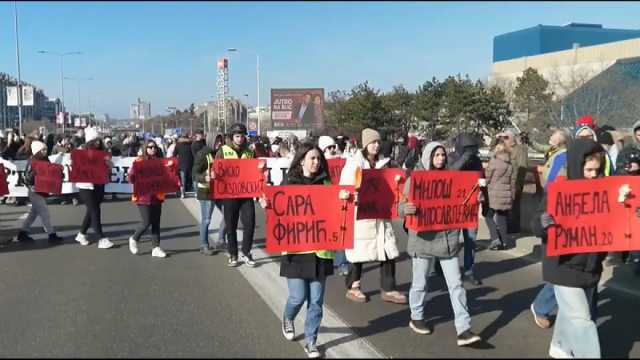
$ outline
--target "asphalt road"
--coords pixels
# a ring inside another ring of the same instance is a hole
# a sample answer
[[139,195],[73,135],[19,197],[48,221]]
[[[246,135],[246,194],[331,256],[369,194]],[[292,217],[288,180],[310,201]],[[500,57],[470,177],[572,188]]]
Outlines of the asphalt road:
[[[61,245],[49,247],[41,233],[33,245],[14,243],[0,248],[0,357],[305,357],[299,343],[284,340],[280,331],[280,312],[275,311],[270,297],[286,298],[286,291],[274,295],[255,290],[257,275],[275,269],[273,257],[267,257],[260,249],[263,245],[263,214],[258,210],[255,256],[261,266],[254,269],[226,267],[226,255],[207,257],[198,254],[198,225],[192,214],[195,199],[169,199],[163,207],[162,245],[169,255],[166,259],[151,258],[149,237],[144,237],[137,257],[129,253],[127,240],[140,221],[137,209],[127,200],[103,203],[104,231],[119,248],[99,250],[96,243],[84,248],[73,240],[84,212],[84,206],[50,205],[54,224],[67,240]],[[409,310],[407,306],[384,303],[380,300],[379,273],[376,264],[366,265],[362,288],[372,298],[368,304],[356,304],[345,299],[344,278],[336,275],[330,278],[326,295],[326,314],[331,313],[348,327],[327,326],[323,321],[319,342],[323,349],[346,347],[361,349],[355,340],[363,340],[385,357],[546,357],[552,331],[535,327],[528,307],[541,285],[540,266],[535,256],[514,256],[508,253],[479,250],[476,270],[484,281],[482,286],[466,285],[474,330],[487,340],[472,348],[457,348],[451,308],[443,279],[431,278],[430,287],[434,291],[426,307],[427,320],[435,327],[432,335],[417,335],[408,328]],[[599,334],[604,357],[640,357],[638,298],[605,287],[600,296]],[[0,233],[11,233],[28,207],[0,206]],[[410,284],[410,261],[405,253],[397,264],[397,283],[402,291],[408,292]],[[395,227],[403,250],[406,245],[406,237],[400,227]],[[486,240],[480,239],[479,248],[486,246]]]

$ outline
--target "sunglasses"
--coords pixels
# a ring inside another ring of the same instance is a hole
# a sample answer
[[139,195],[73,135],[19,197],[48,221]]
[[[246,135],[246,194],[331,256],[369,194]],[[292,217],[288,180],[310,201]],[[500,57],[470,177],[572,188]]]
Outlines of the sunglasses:
[[156,149],[156,146],[147,146],[147,149]]

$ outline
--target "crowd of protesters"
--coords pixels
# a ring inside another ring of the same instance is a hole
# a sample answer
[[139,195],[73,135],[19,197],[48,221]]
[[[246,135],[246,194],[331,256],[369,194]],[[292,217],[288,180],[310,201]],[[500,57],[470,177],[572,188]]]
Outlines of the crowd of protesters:
[[[634,124],[631,141],[613,140],[610,129],[598,126],[591,116],[577,119],[575,129],[554,129],[546,145],[538,144],[514,128],[503,129],[491,142],[484,166],[479,151],[484,144],[481,138],[465,132],[443,142],[402,135],[394,137],[384,136],[375,129],[364,129],[358,137],[324,136],[299,139],[293,135],[273,138],[248,136],[243,124],[231,125],[228,135],[208,139],[200,129],[191,136],[139,137],[135,134],[100,137],[93,127],[78,131],[75,135],[19,136],[13,131],[0,132],[0,155],[7,160],[28,160],[25,181],[32,206],[17,237],[20,242],[33,241],[28,232],[36,218],[40,217],[51,242],[62,241],[52,226],[46,203],[47,194],[35,193],[31,160],[44,160],[49,155],[70,153],[74,149],[101,149],[115,156],[136,157],[136,161],[176,156],[181,187],[176,196],[182,198],[195,196],[200,204],[200,253],[209,256],[227,249],[229,267],[257,265],[252,255],[255,220],[254,199],[211,200],[209,184],[216,176],[210,169],[215,159],[287,158],[291,165],[281,185],[329,185],[327,159],[342,157],[347,159],[339,180],[339,185],[355,185],[358,171],[365,169],[402,168],[410,179],[412,171],[472,170],[481,172],[479,199],[490,237],[488,249],[498,251],[515,247],[513,233],[521,232],[520,216],[530,147],[545,154],[540,183],[545,193],[530,226],[546,247],[546,229],[554,225],[554,220],[546,211],[546,186],[561,176],[571,179],[590,179],[613,175],[640,175],[640,122]],[[433,329],[425,320],[425,303],[428,297],[428,280],[433,270],[445,279],[453,309],[458,346],[465,346],[482,340],[472,330],[464,282],[479,286],[483,282],[474,271],[477,229],[418,232],[408,230],[407,252],[412,262],[412,281],[408,296],[399,291],[396,284],[396,259],[401,255],[390,220],[355,220],[354,247],[343,251],[318,251],[282,254],[280,275],[287,279],[289,294],[282,318],[282,332],[287,341],[295,338],[294,320],[303,304],[307,301],[307,318],[305,322],[305,350],[309,357],[321,357],[316,342],[321,322],[326,278],[335,272],[345,277],[346,299],[358,303],[370,301],[362,289],[363,264],[379,263],[381,299],[386,302],[409,305],[408,328],[419,334],[431,334]],[[598,334],[595,322],[597,311],[597,287],[605,257],[610,264],[632,263],[640,276],[640,252],[608,254],[602,253],[542,257],[544,287],[530,304],[534,322],[543,329],[555,326],[549,350],[551,357],[599,357]],[[161,211],[166,194],[154,194],[143,198],[134,195],[132,200],[139,208],[142,224],[129,239],[130,252],[137,255],[139,238],[150,227],[154,257],[167,257],[160,245]],[[79,198],[87,209],[75,241],[89,246],[87,232],[90,226],[99,239],[98,248],[109,249],[114,245],[102,232],[100,205],[104,197],[104,185],[78,183]],[[216,241],[209,243],[209,225],[215,208],[223,215]],[[405,200],[400,202],[398,212],[402,217],[416,213],[416,205]],[[242,248],[238,249],[237,229],[240,220],[243,224]],[[128,174],[131,182],[137,176],[132,166]],[[403,193],[408,194],[408,180]],[[558,313],[554,324],[552,312]]]

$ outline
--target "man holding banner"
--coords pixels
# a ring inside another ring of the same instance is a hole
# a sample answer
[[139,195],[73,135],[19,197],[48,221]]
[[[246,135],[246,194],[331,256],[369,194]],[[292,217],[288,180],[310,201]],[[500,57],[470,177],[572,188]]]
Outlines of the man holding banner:
[[[469,200],[474,198],[472,189],[480,174],[470,175],[476,172],[461,172],[456,176],[449,174],[426,180],[417,180],[421,176],[439,172],[446,169],[447,161],[446,151],[443,145],[437,142],[430,142],[425,146],[421,158],[411,176],[405,184],[404,191],[406,201],[400,202],[399,209],[400,216],[407,216],[407,225],[409,232],[407,251],[412,259],[412,280],[409,298],[411,313],[409,327],[418,334],[431,334],[432,330],[424,321],[424,309],[428,286],[429,272],[436,260],[440,262],[447,285],[454,314],[454,322],[456,329],[458,346],[465,346],[480,341],[480,337],[471,331],[471,321],[467,303],[466,292],[461,282],[458,254],[462,246],[459,241],[461,224],[474,222],[477,228],[477,198],[472,201],[475,205],[466,204]],[[464,181],[469,179],[471,181],[469,189],[453,187],[454,181]],[[462,216],[450,216],[446,213],[456,213],[450,208],[458,208],[458,214],[469,212],[469,221]],[[444,203],[439,207],[426,208],[427,204],[434,204]],[[418,230],[424,228],[434,230]]]
[[[49,212],[45,198],[49,196],[49,193],[42,193],[36,191],[37,178],[44,175],[34,171],[34,162],[43,162],[46,166],[49,162],[47,155],[47,147],[45,143],[38,141],[31,142],[31,152],[33,154],[27,163],[24,175],[24,181],[28,188],[29,199],[32,205],[27,217],[24,221],[21,229],[17,236],[17,240],[21,242],[31,242],[35,240],[30,237],[28,231],[37,218],[40,217],[43,226],[48,235],[48,239],[50,243],[63,241],[64,239],[58,236],[51,224]],[[59,166],[59,184],[61,185],[63,175],[61,166]]]
[[[592,313],[597,304],[590,304],[594,299],[593,294],[597,289],[603,268],[602,263],[606,256],[606,252],[593,252],[589,253],[579,253],[556,256],[543,255],[543,279],[547,282],[552,284],[558,304],[558,313],[549,350],[549,355],[554,358],[600,358],[601,354],[597,326],[592,317]],[[587,179],[595,179],[604,176],[606,163],[604,149],[592,139],[576,139],[569,147],[567,151],[567,176],[568,180]],[[549,234],[556,225],[554,217],[547,211],[547,196],[541,202],[538,212],[534,217],[532,223],[534,234],[542,239],[545,248],[549,246],[547,242]],[[552,182],[549,189],[550,193],[554,191],[552,186],[557,184]]]
[[[250,267],[255,267],[255,262],[252,257],[251,252],[255,227],[255,211],[253,198],[233,198],[233,199],[223,199],[223,208],[225,224],[225,230],[227,238],[229,255],[228,266],[233,267],[238,266],[238,254],[237,233],[238,221],[241,217],[243,228],[242,254],[240,260]],[[254,153],[248,146],[246,137],[247,133],[246,126],[240,123],[236,123],[229,128],[231,139],[230,145],[223,145],[216,155],[215,159],[250,159],[254,158]]]

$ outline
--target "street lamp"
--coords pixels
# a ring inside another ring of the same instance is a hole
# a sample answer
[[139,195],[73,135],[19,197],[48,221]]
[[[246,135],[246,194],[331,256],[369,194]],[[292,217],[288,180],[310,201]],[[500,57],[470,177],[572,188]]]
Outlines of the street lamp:
[[65,128],[65,114],[66,114],[64,98],[64,81],[63,64],[63,60],[64,56],[73,55],[80,55],[84,53],[80,51],[77,51],[61,53],[53,51],[39,50],[38,53],[43,54],[47,54],[59,56],[60,60],[60,78],[61,94],[63,119],[62,130],[64,134]]
[[[257,92],[257,102],[256,109],[257,117],[258,133],[259,135],[261,131],[260,112],[260,83],[259,62],[259,56],[256,52],[250,51],[248,51],[254,53],[256,56],[256,70]],[[228,48],[227,51],[232,52],[236,52],[239,50],[235,48]]]
[[[246,119],[246,123],[247,129],[249,126],[248,108],[249,102],[249,96],[248,94],[244,94],[244,96],[246,100],[246,104],[245,108],[247,109],[246,114],[247,114]],[[241,111],[240,113],[240,117],[242,115]]]
[[17,88],[18,102],[18,107],[19,129],[19,136],[23,136],[22,121],[22,95],[21,72],[20,64],[19,45],[18,18],[17,7],[17,1],[14,1],[14,15],[15,23],[16,45],[17,72],[18,78]]

